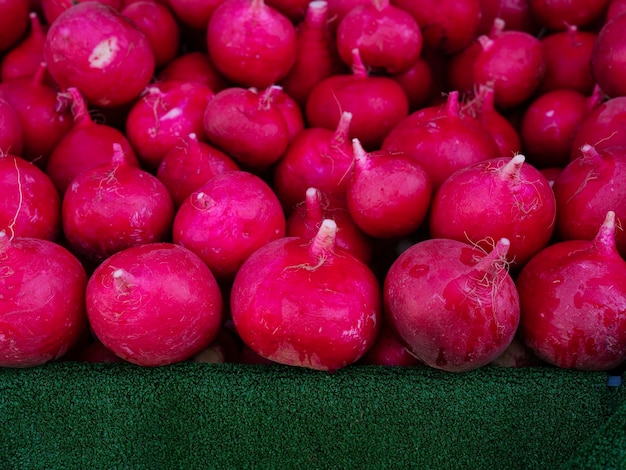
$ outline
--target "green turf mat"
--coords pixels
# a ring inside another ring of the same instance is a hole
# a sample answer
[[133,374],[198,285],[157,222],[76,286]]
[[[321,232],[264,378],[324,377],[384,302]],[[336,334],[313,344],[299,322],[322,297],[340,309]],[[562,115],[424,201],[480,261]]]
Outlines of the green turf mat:
[[50,469],[149,468],[211,469],[216,468],[364,468],[521,469],[558,468],[577,456],[579,468],[609,468],[623,457],[623,451],[604,456],[603,460],[585,461],[580,449],[597,452],[603,430],[607,435],[603,445],[611,453],[611,420],[619,418],[620,442],[624,446],[624,386],[607,387],[607,374],[566,371],[546,367],[526,369],[486,368],[458,375],[425,368],[388,368],[372,366],[352,366],[331,374],[292,367],[186,363],[160,368],[144,368],[123,364],[92,365],[64,362],[26,370],[0,369],[0,468]]

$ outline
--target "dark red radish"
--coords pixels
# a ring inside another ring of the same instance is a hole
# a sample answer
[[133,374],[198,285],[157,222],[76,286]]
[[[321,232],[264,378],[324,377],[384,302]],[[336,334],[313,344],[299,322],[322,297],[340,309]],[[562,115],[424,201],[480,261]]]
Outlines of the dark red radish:
[[285,153],[291,137],[289,128],[282,111],[274,104],[273,99],[274,92],[272,87],[259,91],[252,88],[230,87],[219,92],[212,98],[205,108],[203,118],[203,129],[209,142],[227,154],[243,167],[254,172],[270,167]]
[[604,21],[607,22],[624,13],[626,13],[626,1],[622,0],[611,0],[608,5]]
[[291,212],[295,206],[305,199],[305,192],[310,187],[314,187],[329,195],[340,199],[345,198],[345,194],[353,164],[353,155],[349,132],[353,114],[344,111],[335,130],[331,130],[321,127],[308,127],[291,141],[286,151],[274,167],[272,186],[287,214]]
[[164,184],[173,199],[175,206],[179,207],[189,195],[200,188],[211,178],[226,171],[235,171],[240,169],[236,162],[227,155],[211,145],[204,142],[200,142],[195,134],[191,133],[187,139],[181,140],[180,144],[169,150],[162,159],[156,174],[157,178]]
[[[75,4],[89,0],[38,0],[41,4],[41,13],[45,22],[49,25],[53,23],[63,12]],[[97,0],[98,2],[110,6],[119,11],[123,8],[125,1],[123,0]]]
[[401,343],[393,332],[384,321],[374,344],[362,358],[357,363],[361,365],[373,365],[391,367],[414,367],[423,365],[419,360],[408,351],[405,345]]
[[142,166],[150,171],[156,171],[165,154],[191,133],[195,133],[200,141],[207,140],[203,124],[204,112],[214,95],[213,91],[204,85],[192,82],[169,81],[150,84],[143,92],[140,98],[134,102],[127,115],[126,122],[126,135],[133,147]]
[[255,251],[267,243],[284,236],[286,225],[285,216],[279,201],[269,185],[256,175],[245,171],[229,171],[213,177],[201,188],[194,192],[182,203],[175,216],[173,227],[173,241],[191,250],[201,258],[219,280],[231,280],[245,260]]
[[477,41],[473,41],[465,48],[454,54],[450,55],[445,65],[445,79],[448,89],[457,91],[463,96],[470,99],[474,97],[477,88],[474,77],[473,70],[475,60],[482,52],[482,45]]
[[490,366],[501,367],[509,367],[513,368],[526,367],[535,367],[545,365],[524,343],[517,334],[504,352],[489,364]]
[[487,160],[456,171],[440,187],[434,196],[430,210],[429,226],[432,237],[452,239],[477,246],[484,250],[490,250],[497,239],[508,238],[507,259],[519,267],[550,242],[554,229],[557,209],[554,195],[548,182],[538,169],[525,162],[525,156],[519,155]]
[[17,44],[27,32],[29,24],[29,19],[30,5],[28,0],[3,0],[0,4],[0,53],[9,50]]
[[61,232],[61,202],[58,192],[49,177],[37,166],[19,157],[4,153],[0,153],[0,187],[2,187],[2,198],[0,198],[0,230],[4,230],[9,237],[22,237],[37,238],[55,241]]
[[563,169],[563,167],[545,167],[539,169],[540,171],[544,176],[547,180],[550,186],[552,187],[558,176]]
[[0,95],[0,155],[5,154],[9,154],[20,156],[22,153],[24,145],[24,140],[21,122],[15,109]]
[[477,33],[477,35],[487,34],[491,31],[493,23],[496,18],[501,18],[504,22],[507,29],[522,31],[535,35],[539,33],[540,29],[530,10],[529,0],[479,0],[481,11],[481,19]]
[[335,40],[329,24],[330,20],[328,1],[315,0],[309,3],[305,16],[302,22],[297,25],[296,33],[297,53],[295,61],[288,73],[280,82],[284,90],[304,109],[307,97],[316,84],[328,77],[343,70],[342,63],[337,50]]
[[178,20],[181,24],[183,30],[189,29],[200,32],[204,37],[206,34],[206,29],[210,18],[215,9],[225,0],[205,0],[201,1],[193,0],[167,0],[167,3],[172,10]]
[[154,56],[156,68],[161,68],[175,58],[179,51],[180,41],[180,29],[178,21],[168,6],[155,0],[134,0],[133,2],[126,5],[121,9],[120,13],[131,20],[146,37],[150,44]]
[[337,227],[333,220],[325,220],[314,238],[284,237],[267,244],[251,255],[238,272],[234,280],[230,300],[234,325],[243,342],[261,357],[283,364],[333,372],[356,362],[372,347],[378,335],[381,316],[380,286],[373,273],[363,262],[337,246],[335,242]]
[[223,301],[220,289],[211,271],[195,254],[181,246],[169,243],[150,243],[126,249],[108,258],[99,265],[89,279],[86,290],[87,315],[93,332],[103,345],[124,360],[138,365],[150,367],[168,365],[189,359],[204,349],[216,338],[221,325]]
[[391,0],[391,4],[408,12],[412,15],[422,30],[424,46],[448,54],[456,53],[466,47],[476,36],[481,17],[480,0],[423,0],[419,1],[409,0]]
[[59,100],[70,109],[74,119],[74,125],[60,140],[54,148],[48,159],[45,170],[62,196],[71,182],[77,175],[89,169],[102,164],[108,164],[112,161],[114,144],[120,145],[127,162],[131,165],[139,167],[139,162],[130,143],[124,134],[116,128],[104,124],[100,124],[93,120],[90,115],[83,97],[76,88],[72,87],[59,94]]
[[195,82],[207,87],[216,93],[229,86],[228,82],[217,70],[211,62],[207,52],[193,51],[180,54],[177,56],[158,72],[156,82],[165,81]]
[[79,362],[85,362],[94,364],[103,363],[127,363],[121,358],[108,349],[96,338],[95,338],[87,345],[78,352],[75,360]]
[[77,87],[91,105],[109,108],[127,104],[135,100],[150,82],[155,72],[155,59],[148,39],[131,21],[112,7],[96,1],[89,1],[76,4],[66,10],[50,25],[44,46],[44,56],[51,76],[60,88]]
[[390,0],[374,0],[369,4],[356,7],[343,17],[337,28],[336,35],[337,48],[342,59],[348,65],[353,64],[353,50],[358,48],[362,62],[366,67],[391,73],[400,73],[406,71],[419,57],[422,51],[423,42],[421,29],[411,14],[405,10],[390,4]]
[[331,197],[318,189],[311,187],[306,190],[305,198],[303,202],[297,205],[287,218],[286,231],[286,236],[313,239],[318,232],[323,221],[331,218],[337,226],[337,232],[335,240],[336,246],[348,251],[367,264],[371,261],[373,253],[373,240],[357,227],[353,219],[345,205],[345,201]]
[[60,358],[69,350],[80,337],[87,325],[84,300],[87,276],[82,264],[66,249],[52,241],[26,237],[11,237],[1,229],[0,234],[0,258],[2,262],[2,274],[0,278],[0,367],[10,367],[21,368],[38,366]]
[[621,229],[622,223],[626,221],[626,148],[622,147],[601,149],[590,145],[584,145],[581,150],[581,155],[564,167],[555,181],[553,187],[557,205],[556,234],[563,240],[591,240],[596,234],[608,211],[612,211],[615,215],[618,228],[614,236],[617,250],[626,257],[626,231]]
[[218,6],[210,17],[207,29],[207,47],[210,58],[220,72],[229,80],[242,87],[266,88],[277,83],[286,76],[295,62],[297,50],[296,29],[292,22],[284,15],[261,0],[226,0]]
[[305,107],[305,117],[310,127],[336,128],[343,112],[350,112],[352,116],[349,132],[350,138],[358,138],[366,150],[373,150],[379,147],[386,136],[408,113],[408,98],[402,87],[390,77],[370,75],[361,60],[358,48],[353,53],[352,72],[348,74],[336,74],[321,81],[310,92]]
[[311,0],[266,0],[266,4],[274,8],[291,20],[295,25],[304,20],[306,12]]
[[626,357],[626,263],[617,252],[614,239],[616,227],[615,214],[609,211],[595,236],[590,240],[571,240],[552,244],[533,257],[522,270],[516,280],[521,306],[520,335],[526,346],[538,357],[547,363],[561,368],[593,371],[610,370],[622,364]]
[[564,31],[571,25],[583,28],[591,26],[598,21],[603,20],[608,6],[611,0],[528,0],[532,16],[539,25],[550,31]]
[[426,218],[432,198],[432,185],[426,171],[412,158],[401,154],[397,155],[385,151],[365,152],[358,139],[353,139],[355,163],[346,194],[347,208],[357,226],[367,234],[375,238],[398,238],[407,236],[416,231]]
[[91,261],[100,262],[118,252],[130,247],[169,240],[171,228],[174,217],[174,205],[167,189],[156,177],[146,171],[129,164],[119,144],[114,144],[113,157],[108,164],[99,165],[80,173],[74,178],[64,194],[62,205],[62,224],[65,237],[72,252]]
[[435,69],[427,59],[421,56],[404,72],[390,75],[404,90],[409,102],[409,112],[411,113],[429,104],[437,95],[441,91],[436,79]]
[[239,362],[239,356],[240,342],[234,333],[230,332],[227,328],[221,327],[215,339],[210,343],[208,347],[195,355],[190,360],[194,362],[211,363],[221,364],[224,363],[235,363]]
[[606,94],[610,97],[617,97],[626,95],[626,87],[624,78],[626,75],[626,16],[620,15],[610,21],[603,24],[596,37],[591,54],[591,72],[595,81]]
[[269,366],[278,364],[274,361],[271,361],[259,355],[251,349],[244,344],[241,349],[239,356],[238,363],[243,364],[248,364]]
[[572,89],[584,94],[590,94],[594,87],[595,83],[591,70],[591,54],[598,34],[590,31],[581,30],[576,26],[570,25],[566,31],[556,32],[547,35],[541,38],[546,66],[546,71],[538,92],[543,93],[557,89]]
[[2,58],[0,68],[0,80],[5,81],[24,76],[34,76],[44,59],[43,54],[43,48],[46,37],[47,27],[42,25],[37,14],[33,12],[29,13],[30,27],[26,36],[15,46],[6,52]]
[[73,126],[73,120],[70,108],[57,107],[57,89],[48,83],[47,68],[43,62],[33,77],[21,77],[0,83],[0,98],[4,98],[13,108],[17,114],[22,128],[23,136],[23,148],[20,156],[35,163],[41,168],[45,168],[50,155],[60,141],[69,131]]
[[520,320],[519,300],[515,284],[508,272],[506,259],[509,242],[505,239],[499,239],[491,252],[487,253],[477,247],[459,241],[437,238],[433,238],[412,245],[397,258],[387,273],[383,288],[386,318],[395,334],[415,357],[428,366],[451,372],[465,372],[485,366],[503,353],[513,340]]

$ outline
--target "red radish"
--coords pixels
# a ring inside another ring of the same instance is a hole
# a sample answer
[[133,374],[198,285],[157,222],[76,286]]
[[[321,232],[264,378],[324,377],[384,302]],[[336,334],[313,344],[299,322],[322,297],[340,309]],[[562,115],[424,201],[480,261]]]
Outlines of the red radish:
[[485,34],[489,34],[495,19],[500,17],[505,23],[507,29],[514,30],[523,31],[534,35],[539,33],[539,28],[530,10],[529,0],[479,0],[481,8],[481,19],[477,35]]
[[207,87],[216,93],[229,86],[228,82],[216,69],[205,52],[196,51],[194,52],[189,52],[178,55],[163,68],[159,72],[156,78],[157,81],[171,81],[196,82]]
[[358,49],[362,60],[366,67],[383,70],[388,73],[398,73],[406,71],[420,56],[422,49],[422,33],[419,26],[411,14],[400,8],[390,5],[389,0],[374,0],[369,4],[356,7],[343,17],[337,28],[336,35],[337,47],[340,55],[344,62],[349,65],[353,64],[352,51]]
[[0,233],[0,258],[2,262],[2,274],[0,278],[0,367],[31,367],[38,366],[62,357],[79,338],[87,325],[84,300],[87,276],[83,267],[73,255],[60,245],[47,240],[24,237],[10,238],[3,229]]
[[616,97],[626,95],[626,87],[624,78],[626,75],[626,58],[625,60],[626,46],[626,16],[621,15],[608,22],[604,23],[597,35],[591,54],[591,70],[594,80],[609,97]]
[[22,154],[24,142],[22,127],[18,114],[12,106],[0,95],[0,155],[9,153],[18,156]]
[[409,102],[409,112],[413,112],[422,107],[427,105],[437,96],[438,88],[436,81],[436,75],[433,67],[426,58],[420,56],[407,70],[401,73],[393,74],[391,76],[404,90]]
[[561,30],[565,30],[572,25],[579,27],[588,27],[597,21],[602,20],[609,4],[611,0],[529,0],[530,9],[531,13],[538,24],[551,31]]
[[608,5],[604,21],[607,22],[624,13],[626,13],[626,1],[622,0],[611,0]]
[[253,252],[271,241],[284,236],[286,221],[279,201],[268,184],[256,175],[243,171],[229,171],[213,177],[203,186],[188,197],[182,204],[176,213],[173,225],[173,241],[193,251],[204,261],[218,279],[223,280],[232,279],[242,264]]
[[23,136],[23,149],[20,155],[27,160],[35,163],[41,168],[45,168],[48,158],[59,142],[69,131],[74,124],[70,110],[57,107],[57,89],[46,82],[47,76],[47,67],[43,62],[34,77],[21,77],[4,82],[0,82],[0,96],[10,103],[17,114],[22,128]]
[[204,142],[200,142],[195,134],[191,133],[187,139],[182,140],[180,144],[169,150],[162,159],[156,174],[157,178],[164,184],[173,199],[175,206],[179,207],[188,196],[201,187],[211,178],[226,171],[234,171],[239,170],[239,166],[230,157],[211,145]]
[[545,365],[524,343],[517,334],[504,352],[488,365],[499,367],[510,367],[514,368],[525,367],[533,367]]
[[329,26],[330,21],[328,3],[324,1],[317,0],[309,3],[304,20],[298,26],[296,31],[297,53],[295,61],[289,72],[280,83],[283,88],[303,109],[308,95],[317,83],[341,70],[342,64],[336,46],[334,38]]
[[283,364],[333,372],[356,362],[371,348],[377,338],[381,316],[379,283],[368,266],[335,244],[337,227],[333,220],[325,220],[314,238],[284,237],[266,244],[248,258],[235,277],[230,298],[234,325],[244,343],[262,357]]
[[515,263],[516,267],[523,266],[526,261],[550,242],[555,225],[556,209],[555,197],[548,182],[539,170],[525,162],[525,157],[519,154],[511,158],[505,157],[483,161],[458,170],[443,183],[435,195],[431,207],[429,223],[431,236],[435,238],[446,238],[476,245],[485,251],[491,247],[496,239],[507,238],[510,245],[507,251],[508,260]]
[[203,124],[204,111],[214,95],[213,91],[207,87],[198,83],[173,81],[154,83],[146,88],[139,99],[134,102],[127,115],[126,122],[126,135],[136,152],[139,160],[145,168],[151,171],[155,171],[166,153],[191,133],[195,133],[199,140],[205,140],[206,136]]
[[358,6],[370,5],[372,0],[327,0],[329,12],[329,18],[331,29],[336,34],[336,28],[343,18],[354,8]]
[[225,0],[211,15],[207,29],[207,48],[212,61],[220,72],[228,79],[242,87],[250,87],[265,88],[277,83],[285,77],[295,62],[297,49],[295,27],[287,17],[261,0]]
[[544,176],[547,180],[550,186],[552,187],[558,176],[560,174],[563,169],[563,167],[543,167],[545,168],[540,168],[540,171]]
[[286,212],[290,213],[296,205],[305,199],[305,192],[310,186],[318,189],[332,197],[344,198],[353,163],[353,154],[349,136],[349,128],[351,124],[352,114],[348,112],[343,112],[335,131],[320,127],[308,127],[295,138],[289,145],[284,155],[278,161],[274,168],[273,179],[273,188]]
[[[591,240],[596,234],[608,211],[613,211],[619,228],[626,219],[626,151],[623,147],[599,149],[590,145],[584,145],[581,150],[581,156],[572,161],[561,171],[553,186],[557,207],[556,231],[561,240]],[[615,235],[615,243],[622,256],[626,256],[626,231],[619,229]]]
[[44,46],[44,56],[51,76],[60,88],[77,87],[91,105],[105,107],[115,107],[130,103],[137,98],[151,80],[155,70],[155,58],[147,38],[131,21],[112,7],[99,2],[89,1],[73,5],[60,15],[50,26]]
[[61,225],[61,202],[58,192],[50,179],[43,171],[33,164],[17,156],[0,153],[0,185],[3,196],[0,200],[0,230],[4,230],[9,236],[40,238],[55,241],[60,233]]
[[177,20],[169,8],[164,4],[154,0],[136,0],[121,9],[121,14],[131,20],[146,37],[150,44],[155,60],[155,67],[159,68],[169,63],[178,53],[180,42],[180,29]]
[[266,0],[266,4],[276,9],[288,18],[295,24],[296,24],[303,20],[306,14],[307,9],[310,4],[310,0]]
[[[130,165],[139,166],[139,162],[129,141],[122,132],[113,127],[95,122],[90,115],[83,97],[76,88],[71,87],[64,92],[59,94],[59,100],[67,102],[74,118],[74,125],[58,142],[47,161],[46,172],[50,177],[60,194],[64,194],[71,181],[80,173],[101,164],[109,164],[113,156],[113,149],[115,144],[120,145],[127,161]],[[85,149],[89,149],[89,153],[85,153]]]
[[392,265],[384,281],[385,314],[393,331],[414,356],[430,367],[452,372],[463,372],[479,368],[491,362],[503,353],[512,341],[518,326],[520,315],[518,294],[514,282],[508,272],[506,259],[509,243],[507,239],[499,239],[490,254],[462,242],[438,238],[433,238],[413,245],[401,254]]
[[[88,0],[38,0],[41,4],[41,12],[47,24],[51,24],[66,10],[75,4],[83,2]],[[100,3],[111,6],[117,10],[121,10],[125,2],[124,0],[96,0]]]
[[270,104],[278,109],[282,114],[287,126],[290,141],[302,131],[303,131],[305,127],[304,116],[301,108],[297,102],[289,94],[285,92],[281,86],[272,86],[264,91],[267,95]]
[[170,7],[178,20],[182,26],[189,27],[184,29],[188,29],[200,31],[204,35],[210,18],[215,9],[225,0],[205,0],[201,1],[193,0],[167,0],[167,3]]
[[591,94],[595,84],[590,65],[592,52],[597,34],[590,31],[579,30],[578,26],[570,25],[567,30],[546,35],[541,39],[546,65],[546,72],[538,91],[542,93],[558,89],[572,89],[584,94]]
[[210,343],[208,347],[191,358],[193,362],[214,363],[220,364],[223,363],[235,363],[239,362],[239,340],[228,329],[221,327],[215,339]]
[[376,238],[398,238],[406,236],[417,230],[426,218],[432,198],[432,185],[426,171],[413,159],[407,156],[391,154],[385,151],[365,152],[358,139],[353,139],[353,145],[355,164],[347,190],[346,197],[348,209],[357,226],[367,234]]
[[30,5],[28,0],[3,0],[0,4],[0,52],[9,50],[16,45],[27,31],[29,22],[29,9]]
[[358,362],[361,365],[376,365],[390,367],[413,367],[423,365],[420,361],[408,351],[406,347],[400,342],[396,336],[385,322],[383,322],[378,336],[373,346]]
[[408,0],[391,0],[392,4],[410,13],[422,29],[424,46],[448,54],[457,52],[468,46],[475,37],[480,23],[481,13],[479,0],[424,0],[420,1]]
[[626,263],[617,252],[614,241],[615,229],[615,214],[609,210],[595,237],[590,240],[573,240],[555,243],[538,253],[523,269],[516,280],[521,304],[520,334],[525,344],[542,360],[560,368],[584,370],[610,370],[622,364],[626,357],[626,318],[623,314],[626,308]]
[[78,353],[75,359],[80,362],[85,362],[97,364],[98,363],[127,363],[124,360],[109,350],[96,338],[93,340]]
[[244,344],[240,352],[238,362],[241,364],[247,364],[262,365],[266,366],[271,365],[276,365],[277,363],[263,357],[259,355],[251,349]]
[[351,215],[345,206],[345,202],[329,196],[316,188],[311,187],[306,190],[305,200],[296,206],[294,210],[287,219],[286,236],[305,238],[314,238],[324,220],[332,219],[338,227],[335,241],[337,247],[344,249],[367,264],[371,261],[373,253],[373,240],[357,227]]
[[276,162],[284,153],[290,141],[290,131],[282,111],[273,102],[274,92],[271,87],[262,91],[237,87],[231,87],[217,93],[205,108],[203,118],[204,130],[209,142],[217,147],[250,171],[256,171],[267,168]]
[[216,338],[221,324],[223,300],[215,278],[203,262],[189,250],[171,243],[150,243],[118,252],[98,266],[88,281],[86,292],[87,315],[93,331],[102,344],[124,360],[143,366],[162,366],[186,360],[203,350]]
[[449,57],[445,65],[445,77],[447,86],[449,89],[457,91],[464,96],[469,98],[473,97],[476,91],[476,85],[473,72],[474,63],[479,55],[482,53],[482,46],[478,41],[474,41],[465,48]]
[[349,133],[350,138],[358,138],[367,150],[373,150],[381,145],[382,141],[393,127],[408,114],[408,98],[401,86],[390,77],[369,75],[360,57],[359,52],[357,48],[353,51],[352,74],[336,74],[321,81],[311,90],[305,106],[305,116],[310,127],[322,127],[335,130],[343,112],[350,112],[352,116]]
[[24,76],[34,76],[43,60],[43,48],[46,37],[47,28],[42,25],[37,14],[32,11],[29,16],[30,20],[30,28],[27,36],[22,39],[19,44],[10,49],[2,58],[0,72],[0,80],[5,81]]
[[129,164],[119,144],[114,144],[113,155],[111,162],[83,171],[74,178],[64,195],[62,206],[62,217],[63,231],[73,253],[93,261],[101,261],[120,251],[133,246],[165,241],[169,238],[174,215],[174,205],[166,187],[154,176],[147,172]]

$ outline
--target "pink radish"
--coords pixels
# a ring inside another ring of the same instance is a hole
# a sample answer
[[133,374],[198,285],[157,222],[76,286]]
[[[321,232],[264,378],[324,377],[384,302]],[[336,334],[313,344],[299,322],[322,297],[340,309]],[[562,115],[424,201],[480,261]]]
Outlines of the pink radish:
[[227,81],[217,70],[211,62],[207,53],[198,51],[179,54],[163,68],[157,73],[156,82],[169,81],[196,82],[207,87],[216,93],[229,86]]
[[335,245],[337,227],[333,220],[325,220],[314,238],[284,237],[267,244],[250,256],[235,276],[231,296],[231,307],[234,324],[243,342],[251,349],[264,358],[283,364],[332,372],[356,362],[372,347],[378,334],[381,315],[379,284],[367,265]]
[[438,90],[436,80],[436,76],[434,68],[426,58],[421,55],[408,69],[400,73],[392,74],[391,78],[398,82],[405,92],[407,96],[409,104],[409,112],[413,112],[420,108],[429,104],[437,95]]
[[546,363],[539,359],[524,343],[520,338],[519,335],[516,335],[505,351],[488,365],[490,366],[501,367],[509,367],[513,368],[526,367],[534,367],[546,365]]
[[214,10],[225,0],[206,0],[202,1],[192,0],[168,0],[167,3],[170,7],[181,25],[183,30],[191,30],[200,32],[205,36],[207,26],[210,18]]
[[24,142],[22,127],[21,122],[17,113],[11,104],[0,96],[0,155],[10,153],[14,155],[20,156],[23,150]]
[[[47,24],[52,24],[57,18],[59,16],[73,5],[88,0],[37,0],[40,4],[41,13]],[[124,0],[96,0],[99,2],[112,7],[117,10],[121,10],[124,4]]]
[[303,20],[305,16],[307,8],[310,4],[310,0],[266,0],[267,5],[271,6],[280,12],[288,18],[295,24],[297,24]]
[[583,28],[590,28],[596,21],[601,21],[611,0],[529,0],[530,9],[531,13],[539,25],[551,31],[562,31],[567,29],[571,25]]
[[591,53],[591,72],[595,81],[606,94],[610,97],[626,96],[626,86],[624,83],[624,77],[626,74],[626,61],[624,58],[626,47],[626,16],[621,15],[608,22],[604,23],[599,31]]
[[513,340],[520,319],[519,300],[514,282],[508,273],[506,257],[509,244],[507,239],[498,240],[493,250],[488,253],[459,241],[437,238],[432,238],[411,246],[397,258],[387,273],[384,284],[385,313],[392,329],[413,355],[430,367],[452,372],[463,372],[479,368],[491,362],[503,353]]
[[16,45],[27,31],[29,23],[29,9],[30,5],[28,0],[4,0],[0,5],[0,52],[7,51]]
[[43,49],[46,37],[47,27],[42,25],[37,14],[33,12],[29,13],[30,23],[30,28],[27,36],[22,39],[19,44],[10,49],[2,58],[0,72],[0,80],[5,81],[24,76],[34,76],[43,60]]
[[492,28],[495,18],[501,18],[504,22],[507,29],[512,30],[523,31],[535,35],[539,33],[540,29],[530,10],[529,0],[479,0],[481,11],[481,19],[478,30],[477,35],[488,34]]

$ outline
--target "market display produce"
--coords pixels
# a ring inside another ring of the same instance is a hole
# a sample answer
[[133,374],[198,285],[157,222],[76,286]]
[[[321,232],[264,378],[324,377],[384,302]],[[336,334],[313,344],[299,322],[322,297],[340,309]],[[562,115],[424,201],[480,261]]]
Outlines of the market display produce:
[[100,1],[4,0],[0,10],[0,367],[29,367],[59,360],[122,361],[153,368],[183,361],[272,363],[330,371],[360,364],[429,367],[457,373],[490,366],[537,366],[589,370],[618,370],[626,362],[625,177],[624,1],[498,0],[409,1],[405,0],[154,0]]

